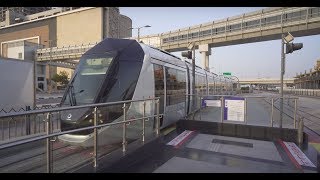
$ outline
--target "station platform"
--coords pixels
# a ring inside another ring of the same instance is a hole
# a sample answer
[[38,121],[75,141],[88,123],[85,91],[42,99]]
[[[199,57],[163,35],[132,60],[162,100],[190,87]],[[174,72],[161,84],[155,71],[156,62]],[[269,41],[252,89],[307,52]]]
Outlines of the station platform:
[[[180,120],[175,127],[172,127],[164,131],[161,136],[149,139],[144,143],[139,141],[128,146],[129,151],[124,154],[121,149],[100,160],[98,168],[92,168],[92,165],[79,169],[74,172],[121,173],[125,172],[130,173],[317,173],[319,169],[319,162],[317,160],[318,153],[312,145],[305,144],[300,148],[290,141],[290,137],[286,136],[293,132],[286,130],[276,134],[277,129],[264,129],[264,135],[258,136],[254,133],[258,127],[245,125],[234,125],[238,134],[225,134],[232,125],[228,124],[221,124],[214,122],[204,122],[185,120]],[[240,129],[245,126],[250,134],[244,135]],[[219,134],[222,127],[226,130]],[[195,127],[192,129],[187,127]]]
[[[204,107],[200,108],[179,121],[171,128],[163,129],[161,135],[150,139],[142,144],[140,140],[128,146],[128,152],[124,153],[119,148],[118,152],[111,153],[105,160],[101,159],[100,164],[97,168],[92,168],[92,164],[77,172],[107,172],[112,173],[116,172],[120,173],[124,172],[139,173],[320,173],[320,153],[317,147],[320,143],[320,136],[306,127],[303,134],[299,137],[298,129],[293,126],[292,112],[287,108],[283,117],[282,128],[279,128],[279,121],[280,111],[274,107],[273,121],[270,125],[271,113],[271,108],[270,103],[263,98],[248,98],[246,104],[246,111],[244,121],[233,121],[227,120],[223,114],[230,111],[221,112],[221,106]],[[231,109],[231,104],[227,107]]]

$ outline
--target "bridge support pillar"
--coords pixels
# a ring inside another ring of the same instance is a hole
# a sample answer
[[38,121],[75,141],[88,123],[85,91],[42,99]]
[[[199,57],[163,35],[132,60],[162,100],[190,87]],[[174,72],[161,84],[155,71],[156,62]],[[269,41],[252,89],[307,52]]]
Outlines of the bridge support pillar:
[[211,49],[208,44],[202,44],[204,45],[199,45],[199,51],[202,55],[202,62],[203,68],[209,71],[209,55],[211,55]]

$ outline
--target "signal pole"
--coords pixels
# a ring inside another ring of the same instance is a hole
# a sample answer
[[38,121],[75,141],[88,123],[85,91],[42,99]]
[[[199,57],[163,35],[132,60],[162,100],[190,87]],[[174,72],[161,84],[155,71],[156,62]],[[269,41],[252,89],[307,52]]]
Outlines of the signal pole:
[[285,38],[284,34],[282,34],[281,41],[281,74],[280,79],[281,83],[280,90],[281,91],[280,94],[280,120],[279,124],[280,123],[279,127],[282,128],[283,112],[283,78],[285,71],[285,61],[284,44],[284,36]]
[[[282,128],[283,116],[283,77],[285,73],[285,54],[292,53],[292,52],[300,49],[303,47],[303,43],[289,43],[294,40],[294,37],[288,32],[286,36],[283,34],[282,33],[281,40],[281,74],[280,79],[281,83],[280,92],[281,90],[280,99],[280,123],[279,127]],[[284,46],[286,43],[286,52],[284,52]]]
[[188,46],[188,49],[192,51],[190,51],[183,52],[181,53],[182,57],[185,57],[189,59],[192,59],[192,78],[193,76],[192,83],[193,83],[192,86],[192,93],[194,96],[195,92],[195,44],[194,42],[190,42]]
[[192,58],[192,71],[193,81],[192,90],[192,94],[195,94],[195,47],[193,44],[193,48],[192,51],[193,49]]

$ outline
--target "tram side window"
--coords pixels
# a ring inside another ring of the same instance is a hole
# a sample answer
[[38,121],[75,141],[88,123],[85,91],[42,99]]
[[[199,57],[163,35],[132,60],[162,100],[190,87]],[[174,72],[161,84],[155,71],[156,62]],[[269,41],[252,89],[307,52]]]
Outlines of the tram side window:
[[161,99],[159,100],[160,106],[160,110],[159,108],[160,113],[163,113],[164,107],[164,81],[163,66],[154,64],[154,70],[155,92],[155,97],[159,97]]
[[186,89],[186,83],[185,72],[180,70],[175,69],[166,67],[166,91],[167,95],[166,104],[167,106],[177,104],[185,101]]

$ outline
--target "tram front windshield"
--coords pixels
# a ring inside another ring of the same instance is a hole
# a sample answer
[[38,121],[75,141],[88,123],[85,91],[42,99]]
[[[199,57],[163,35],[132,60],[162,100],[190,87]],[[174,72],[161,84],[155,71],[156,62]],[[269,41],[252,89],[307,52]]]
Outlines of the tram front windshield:
[[104,80],[105,80],[106,74],[115,56],[114,54],[110,53],[103,54],[99,54],[83,56],[80,60],[79,68],[74,77],[72,81],[69,85],[62,105],[71,106],[94,103],[94,100]]

